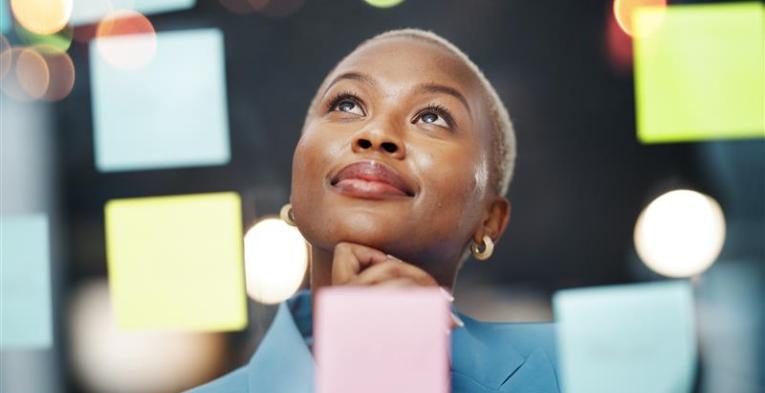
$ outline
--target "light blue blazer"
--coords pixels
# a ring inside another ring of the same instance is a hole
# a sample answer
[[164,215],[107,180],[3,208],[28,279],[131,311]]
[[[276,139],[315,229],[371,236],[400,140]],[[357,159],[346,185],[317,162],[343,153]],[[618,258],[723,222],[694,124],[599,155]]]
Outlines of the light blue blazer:
[[[452,331],[452,347],[451,384],[452,392],[459,393],[509,392],[514,393],[559,393],[554,325],[531,323],[515,324],[482,322],[460,315],[466,326]],[[310,293],[306,291],[281,304],[274,320],[255,353],[247,364],[211,382],[193,389],[187,393],[312,393],[314,389],[314,360],[307,342],[312,337]]]

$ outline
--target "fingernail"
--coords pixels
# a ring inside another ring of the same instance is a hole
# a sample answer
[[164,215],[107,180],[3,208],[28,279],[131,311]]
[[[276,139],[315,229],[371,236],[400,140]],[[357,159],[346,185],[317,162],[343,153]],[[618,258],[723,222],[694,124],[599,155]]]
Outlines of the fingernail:
[[392,255],[388,254],[385,255],[387,256],[389,260],[390,259],[397,261],[401,261],[400,259]]
[[449,302],[453,302],[455,299],[453,295],[445,288],[443,287],[439,287],[439,288],[444,296]]
[[454,324],[458,326],[460,328],[464,327],[464,323],[455,313],[451,313],[451,317]]

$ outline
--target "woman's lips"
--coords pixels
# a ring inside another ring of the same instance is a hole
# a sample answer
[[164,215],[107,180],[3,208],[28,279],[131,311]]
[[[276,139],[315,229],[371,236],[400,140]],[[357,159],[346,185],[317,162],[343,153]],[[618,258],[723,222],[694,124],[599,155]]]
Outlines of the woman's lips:
[[331,180],[331,185],[344,194],[353,197],[368,199],[383,199],[387,197],[411,197],[415,195],[412,189],[407,183],[395,170],[380,162],[367,160],[368,161],[360,161],[349,165],[340,170]]

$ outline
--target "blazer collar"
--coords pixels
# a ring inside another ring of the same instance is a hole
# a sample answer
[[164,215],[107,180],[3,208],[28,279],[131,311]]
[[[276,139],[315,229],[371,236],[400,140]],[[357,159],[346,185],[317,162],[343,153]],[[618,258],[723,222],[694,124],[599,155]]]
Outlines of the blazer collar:
[[266,391],[276,393],[299,392],[312,393],[314,389],[314,359],[294,319],[287,302],[280,303],[280,305],[275,318],[247,367],[249,376],[249,392],[259,392]]
[[461,319],[465,322],[465,327],[452,331],[452,373],[473,379],[489,388],[496,389],[524,363],[524,358],[507,340],[487,340],[486,335],[481,335],[476,321],[460,315]]
[[519,334],[515,334],[508,328],[513,324],[495,324],[478,321],[460,314],[465,326],[452,332],[452,388],[454,392],[467,391],[558,393],[559,389],[554,364],[542,348],[535,348],[523,353],[518,349],[519,341],[530,339]]

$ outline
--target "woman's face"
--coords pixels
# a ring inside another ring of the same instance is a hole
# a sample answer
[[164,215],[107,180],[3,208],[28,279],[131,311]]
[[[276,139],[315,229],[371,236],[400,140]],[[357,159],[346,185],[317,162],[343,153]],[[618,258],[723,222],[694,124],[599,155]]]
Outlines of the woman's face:
[[401,37],[374,41],[358,49],[342,61],[325,80],[307,117],[302,136],[294,153],[291,201],[296,222],[304,236],[315,247],[330,251],[340,241],[363,244],[378,249],[421,267],[438,279],[453,275],[463,251],[486,215],[489,186],[489,151],[491,132],[485,97],[476,78],[461,60],[442,47],[420,40]]

